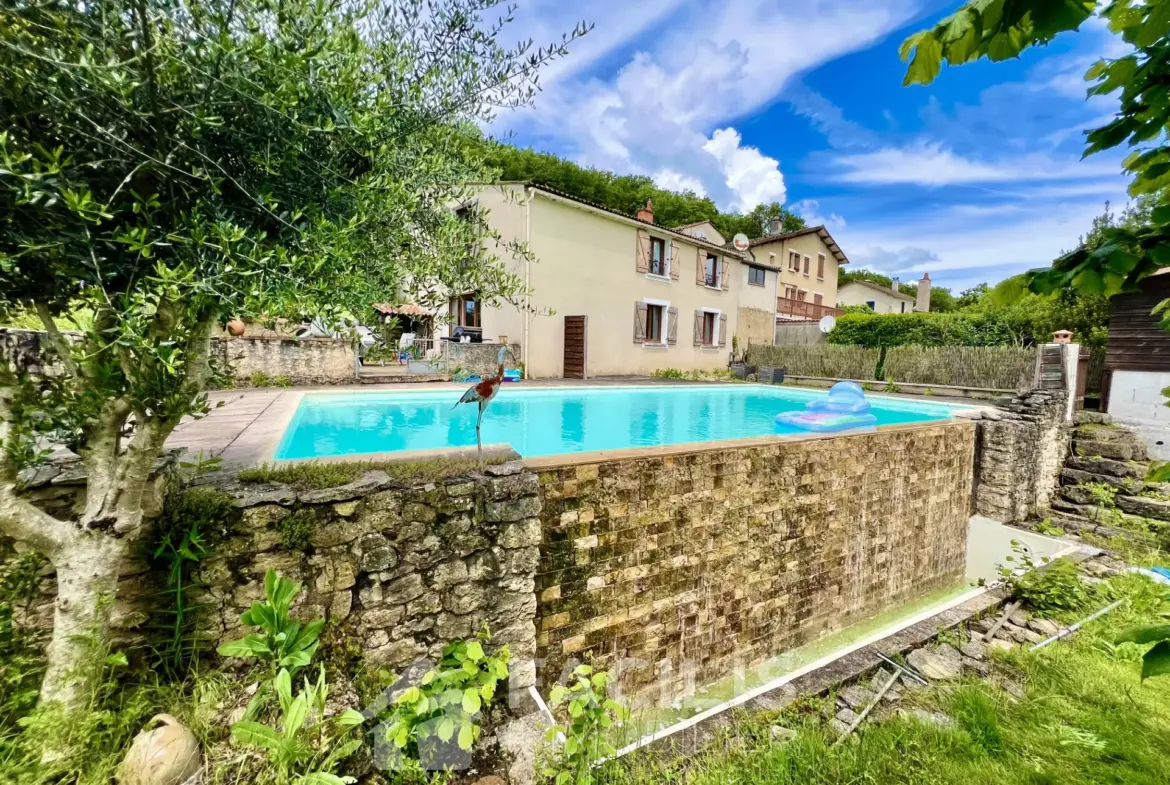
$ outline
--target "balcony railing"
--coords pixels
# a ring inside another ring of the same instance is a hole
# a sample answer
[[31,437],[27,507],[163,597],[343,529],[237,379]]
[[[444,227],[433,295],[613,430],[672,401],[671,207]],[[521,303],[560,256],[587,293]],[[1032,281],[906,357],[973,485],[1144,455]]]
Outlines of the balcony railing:
[[838,316],[845,312],[843,310],[821,304],[782,297],[777,297],[777,314],[795,320],[802,320],[817,321],[827,315]]

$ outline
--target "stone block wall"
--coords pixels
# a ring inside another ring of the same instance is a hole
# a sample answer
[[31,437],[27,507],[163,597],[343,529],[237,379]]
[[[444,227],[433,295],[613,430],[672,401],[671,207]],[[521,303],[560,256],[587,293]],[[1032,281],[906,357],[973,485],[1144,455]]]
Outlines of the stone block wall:
[[847,625],[850,621],[960,580],[964,573],[974,431],[972,424],[957,422],[822,439],[770,443],[761,446],[721,448],[540,469],[544,538],[536,581],[542,683],[552,684],[566,665],[589,654],[603,667],[617,667],[623,697],[637,705],[683,696],[697,683],[711,682]]
[[[467,372],[487,376],[494,376],[497,370],[498,353],[503,344],[496,343],[464,344],[453,342],[443,342],[442,346],[448,369],[460,368]],[[517,341],[507,344],[512,354],[506,354],[504,362],[506,368],[519,367],[521,360],[521,346]]]
[[[514,462],[488,467],[486,472],[408,488],[395,483],[383,472],[373,471],[347,486],[299,492],[287,486],[225,486],[240,512],[232,529],[195,568],[190,602],[199,606],[198,632],[215,645],[244,636],[239,617],[251,604],[264,599],[263,577],[270,567],[303,585],[292,612],[301,619],[325,618],[359,642],[367,661],[395,671],[421,657],[437,658],[446,642],[472,636],[487,624],[496,643],[509,645],[513,656],[509,686],[517,696],[535,682],[534,575],[538,565],[541,534],[538,476]],[[118,641],[141,640],[149,623],[150,597],[157,597],[164,579],[139,553],[124,565],[113,618]],[[50,568],[42,581],[41,597],[17,622],[51,627],[55,582]],[[290,546],[285,536],[294,515],[308,533],[304,545]]]
[[1067,391],[1040,389],[1016,397],[1001,405],[999,411],[983,413],[977,423],[976,461],[974,471],[973,509],[976,513],[1007,523],[1023,521],[1040,509],[1047,507],[1054,494],[1071,438],[1071,423],[1066,419]]
[[332,384],[357,382],[356,350],[351,341],[328,338],[310,338],[250,337],[213,338],[213,349],[220,361],[229,364],[237,381],[248,382],[256,372],[265,374],[270,380],[285,376],[291,384]]

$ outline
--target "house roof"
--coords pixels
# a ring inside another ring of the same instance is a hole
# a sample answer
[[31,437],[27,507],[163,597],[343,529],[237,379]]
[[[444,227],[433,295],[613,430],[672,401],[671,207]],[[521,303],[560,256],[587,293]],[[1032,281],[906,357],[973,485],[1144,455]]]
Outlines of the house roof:
[[884,286],[865,280],[853,280],[840,287],[841,291],[848,286],[857,285],[862,286],[895,298],[914,302],[916,298],[898,291],[894,291],[891,287]]
[[500,181],[488,185],[517,185],[529,187],[560,199],[576,203],[621,219],[627,223],[636,224],[647,229],[652,228],[657,231],[677,236],[702,247],[730,254],[744,261],[751,261],[747,253],[738,251],[732,247],[723,246],[704,239],[689,235],[676,228],[670,228],[656,224],[647,223],[625,214],[536,182],[518,181]]
[[840,264],[849,264],[848,259],[823,224],[791,232],[784,232],[755,239],[750,241],[749,248],[815,233],[819,235],[824,243]]
[[395,305],[384,303],[376,303],[372,305],[374,309],[385,315],[393,315],[416,316],[424,317],[435,315],[417,304],[410,303]]

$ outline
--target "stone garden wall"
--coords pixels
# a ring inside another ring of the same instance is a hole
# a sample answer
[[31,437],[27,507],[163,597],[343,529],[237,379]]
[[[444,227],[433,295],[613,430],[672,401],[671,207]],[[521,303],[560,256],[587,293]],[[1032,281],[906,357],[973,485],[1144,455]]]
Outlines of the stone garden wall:
[[1067,393],[1062,390],[1033,390],[1001,405],[999,409],[979,413],[974,478],[973,510],[977,513],[1007,523],[1023,521],[1040,509],[1047,507],[1056,489],[1058,480],[1069,446],[1072,424],[1066,420]]
[[229,364],[236,379],[243,382],[250,382],[256,373],[264,374],[269,380],[284,379],[290,384],[325,384],[354,383],[357,379],[356,351],[351,341],[328,338],[248,337],[213,338],[213,349],[220,361]]
[[968,422],[880,430],[873,433],[733,448],[712,448],[539,469],[544,504],[540,516],[545,531],[538,574],[538,652],[543,659],[542,682],[554,681],[567,663],[590,655],[604,667],[618,667],[623,697],[637,704],[673,699],[695,688],[845,626],[848,622],[960,580],[964,571],[975,428]]
[[[495,343],[461,343],[446,341],[441,344],[448,370],[461,369],[465,372],[477,374],[483,377],[494,376],[498,366],[498,353],[503,344]],[[521,345],[516,342],[510,342],[508,347],[512,353],[505,355],[504,363],[506,368],[519,367],[521,360]]]

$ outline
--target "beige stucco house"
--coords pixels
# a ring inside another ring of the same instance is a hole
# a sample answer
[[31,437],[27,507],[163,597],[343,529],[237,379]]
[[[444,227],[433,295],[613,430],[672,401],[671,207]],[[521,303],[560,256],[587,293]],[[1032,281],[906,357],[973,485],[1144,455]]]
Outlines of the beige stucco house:
[[837,298],[838,304],[842,306],[854,306],[863,305],[878,313],[909,313],[917,311],[929,311],[931,282],[927,273],[919,282],[916,296],[907,295],[898,290],[899,280],[895,278],[889,288],[873,282],[861,280],[852,281],[841,288]]
[[[821,258],[818,294],[831,305],[836,292],[837,265],[845,259],[826,231],[814,230],[772,237],[739,251],[707,221],[671,228],[656,225],[650,204],[633,218],[543,187],[521,183],[502,183],[483,187],[473,200],[502,242],[526,242],[532,258],[504,260],[530,292],[518,304],[482,304],[473,292],[451,298],[448,332],[460,328],[490,342],[518,343],[528,377],[539,378],[647,375],[658,369],[713,370],[727,367],[734,336],[743,347],[750,342],[771,343],[785,274],[774,257],[789,248]],[[807,302],[812,309],[814,290],[809,288]]]
[[[777,299],[775,309],[775,321],[816,321],[827,315],[835,315],[841,313],[835,306],[837,299],[837,282],[840,265],[848,264],[848,259],[824,226],[815,226],[792,232],[774,232],[751,242],[751,252],[758,262],[764,262],[777,270]],[[766,342],[772,343],[772,335],[769,331]]]

